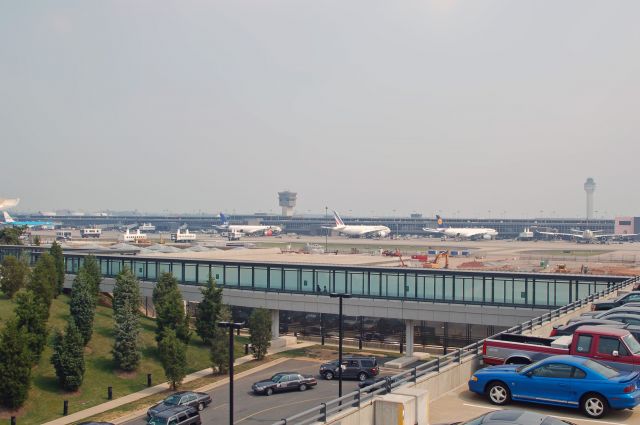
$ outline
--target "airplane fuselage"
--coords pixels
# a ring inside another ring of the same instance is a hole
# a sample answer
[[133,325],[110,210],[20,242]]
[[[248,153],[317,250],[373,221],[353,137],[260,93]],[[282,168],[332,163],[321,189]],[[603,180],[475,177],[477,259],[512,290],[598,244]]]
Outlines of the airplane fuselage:
[[341,234],[351,237],[361,237],[365,236],[382,237],[387,237],[392,231],[386,226],[355,225],[344,225],[342,226],[337,226],[330,229],[337,232]]

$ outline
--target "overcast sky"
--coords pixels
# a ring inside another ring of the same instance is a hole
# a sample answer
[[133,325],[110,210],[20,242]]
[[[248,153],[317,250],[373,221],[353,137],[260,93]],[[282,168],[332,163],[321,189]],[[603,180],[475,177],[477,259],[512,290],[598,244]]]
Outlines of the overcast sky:
[[640,135],[640,1],[355,1],[351,0],[321,1],[52,1],[5,1],[0,14],[0,197],[21,197],[20,211],[65,208],[89,211],[117,209],[208,213],[278,211],[277,192],[286,188],[298,192],[297,213],[323,213],[325,205],[344,213],[381,215],[441,212],[450,216],[584,216],[585,207],[584,182],[588,176],[596,179],[595,208],[599,215],[640,215],[639,177]]

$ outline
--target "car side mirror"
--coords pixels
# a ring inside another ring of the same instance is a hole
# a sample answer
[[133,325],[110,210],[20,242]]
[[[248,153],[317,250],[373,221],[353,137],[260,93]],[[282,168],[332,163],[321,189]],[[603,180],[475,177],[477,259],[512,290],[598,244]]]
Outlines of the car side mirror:
[[617,357],[619,357],[619,352],[616,350],[615,349],[612,353],[612,356]]
[[524,375],[527,377],[531,378],[533,375],[533,371],[527,371]]

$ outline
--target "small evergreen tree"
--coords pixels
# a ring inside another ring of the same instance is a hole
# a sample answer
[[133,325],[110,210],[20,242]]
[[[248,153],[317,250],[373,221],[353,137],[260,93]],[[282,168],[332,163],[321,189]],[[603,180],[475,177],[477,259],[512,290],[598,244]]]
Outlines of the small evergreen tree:
[[223,304],[222,299],[222,288],[217,287],[215,280],[210,276],[206,287],[202,290],[203,298],[201,302],[197,305],[195,322],[196,332],[201,338],[204,343],[210,344],[216,336],[217,329],[217,322],[219,321],[220,311]]
[[82,337],[73,320],[69,320],[65,334],[56,329],[53,344],[53,354],[50,361],[53,365],[61,387],[68,391],[76,391],[82,384],[85,370],[84,355],[83,351],[84,347]]
[[222,305],[220,309],[219,315],[214,326],[214,332],[210,342],[210,358],[213,369],[217,369],[219,373],[225,373],[228,371],[229,349],[229,338],[227,329],[218,327],[217,324],[218,321],[231,321],[232,317],[231,312],[228,306]]
[[114,360],[118,368],[125,371],[131,371],[136,370],[140,362],[140,351],[138,348],[138,340],[140,329],[139,318],[138,314],[133,312],[132,308],[126,308],[120,313],[116,314],[115,318],[114,341],[114,346],[112,351]]
[[49,251],[50,254],[53,259],[55,267],[55,278],[56,276],[54,291],[54,299],[62,292],[64,284],[65,274],[65,267],[63,253],[61,245],[54,241]]
[[46,345],[48,333],[47,324],[49,313],[45,305],[34,295],[32,291],[27,290],[19,292],[16,298],[16,305],[15,312],[18,324],[25,332],[25,338],[28,346],[32,361],[34,365],[39,363],[40,357]]
[[159,352],[165,375],[173,390],[177,389],[186,375],[186,345],[178,339],[173,329],[167,328],[164,332],[159,342]]
[[271,343],[272,334],[271,333],[271,318],[269,310],[259,308],[254,309],[248,320],[249,323],[251,349],[255,359],[260,360],[264,358]]
[[156,340],[159,342],[165,330],[170,329],[174,330],[178,338],[186,344],[188,344],[191,335],[188,316],[185,312],[182,296],[179,290],[177,281],[175,277],[169,273],[163,273],[157,283],[153,291],[153,301],[156,312]]
[[82,337],[83,343],[83,347],[87,345],[92,337],[93,327],[96,305],[96,298],[94,292],[94,287],[85,269],[81,267],[77,274],[73,284],[70,302],[70,313]]
[[49,309],[57,287],[56,267],[53,258],[47,253],[43,253],[36,263],[26,287],[33,292],[36,297]]
[[5,257],[0,265],[0,289],[10,298],[12,298],[18,290],[24,287],[27,283],[30,271],[28,264],[14,256],[10,255]]
[[84,258],[84,261],[82,267],[86,272],[87,276],[90,280],[93,287],[93,291],[96,297],[100,294],[100,286],[102,279],[101,271],[100,266],[94,255],[89,255]]
[[23,327],[19,327],[17,320],[9,320],[7,323],[0,336],[0,404],[10,409],[15,409],[21,407],[27,398],[31,382],[31,356],[27,344],[27,335]]
[[115,363],[121,369],[127,371],[133,371],[138,367],[140,360],[140,352],[138,346],[138,340],[140,329],[138,309],[139,307],[139,284],[137,279],[133,274],[130,269],[126,268],[116,277],[116,283],[114,289],[114,299],[113,303],[115,324],[114,331],[114,346],[112,352]]

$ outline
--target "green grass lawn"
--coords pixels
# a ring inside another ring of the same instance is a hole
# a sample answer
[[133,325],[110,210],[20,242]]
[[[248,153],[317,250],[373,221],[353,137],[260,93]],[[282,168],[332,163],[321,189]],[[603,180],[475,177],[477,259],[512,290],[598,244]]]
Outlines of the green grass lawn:
[[[50,345],[44,350],[40,363],[32,370],[32,387],[27,401],[18,414],[18,424],[39,424],[60,417],[63,409],[63,400],[69,400],[69,414],[107,401],[107,387],[112,385],[114,398],[144,389],[147,381],[147,373],[152,373],[153,385],[166,381],[156,350],[155,333],[155,321],[147,318],[141,318],[140,346],[142,354],[142,359],[137,373],[123,374],[115,370],[111,352],[113,343],[112,334],[113,325],[112,308],[98,305],[95,318],[93,336],[85,351],[86,370],[82,387],[75,393],[67,393],[59,389],[54,370],[50,362],[52,351]],[[187,365],[189,373],[210,367],[209,350],[194,333],[187,352]],[[69,297],[62,295],[53,302],[49,323],[50,328],[64,329],[69,312]],[[14,303],[0,294],[0,318],[2,322],[12,315]],[[236,337],[235,353],[237,358],[244,355],[243,345],[246,341],[246,337]],[[2,412],[1,418],[9,417]]]

